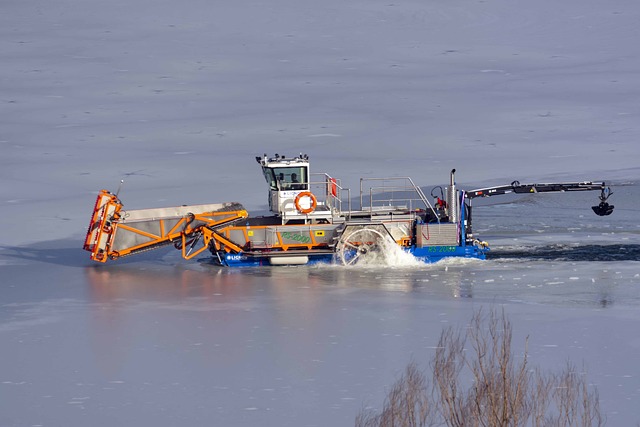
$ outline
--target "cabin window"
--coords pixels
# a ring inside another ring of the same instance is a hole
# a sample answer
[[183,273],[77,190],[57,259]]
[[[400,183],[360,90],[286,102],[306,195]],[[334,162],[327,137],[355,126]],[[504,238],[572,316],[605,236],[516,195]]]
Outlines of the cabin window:
[[[273,177],[266,179],[269,183],[271,179],[275,182],[275,186],[270,184],[271,188],[285,191],[288,190],[308,190],[307,167],[277,167],[270,170]],[[265,169],[265,177],[267,173]]]
[[269,168],[263,168],[263,172],[266,180],[271,190],[277,190],[277,185],[276,176],[273,169]]

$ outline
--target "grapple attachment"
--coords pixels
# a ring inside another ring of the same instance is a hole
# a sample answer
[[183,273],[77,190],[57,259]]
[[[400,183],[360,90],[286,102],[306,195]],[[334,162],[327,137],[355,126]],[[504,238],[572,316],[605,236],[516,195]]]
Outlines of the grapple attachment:
[[614,209],[614,205],[609,205],[606,201],[613,193],[609,187],[602,186],[601,193],[599,197],[600,201],[599,205],[596,206],[592,206],[592,210],[599,216],[606,216],[611,214]]

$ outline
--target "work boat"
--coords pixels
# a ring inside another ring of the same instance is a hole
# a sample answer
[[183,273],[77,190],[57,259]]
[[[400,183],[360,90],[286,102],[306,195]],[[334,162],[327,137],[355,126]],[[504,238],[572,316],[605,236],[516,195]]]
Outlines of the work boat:
[[98,195],[84,244],[93,261],[105,262],[171,244],[181,251],[183,258],[191,259],[208,250],[212,253],[214,263],[224,266],[301,265],[321,262],[351,265],[363,262],[384,262],[385,253],[401,250],[429,264],[451,256],[484,259],[489,248],[488,244],[475,238],[472,232],[472,199],[514,193],[564,192],[600,190],[600,203],[592,208],[597,215],[604,216],[612,213],[614,206],[606,202],[612,191],[602,182],[579,182],[536,184],[521,184],[517,181],[502,186],[466,191],[456,188],[455,169],[450,172],[449,186],[433,188],[429,199],[410,177],[361,178],[357,194],[344,186],[341,181],[325,173],[311,173],[309,156],[288,157],[281,155],[269,156],[255,157],[268,186],[269,215],[250,216],[241,204],[234,202],[135,210],[124,210],[117,193],[101,190]]

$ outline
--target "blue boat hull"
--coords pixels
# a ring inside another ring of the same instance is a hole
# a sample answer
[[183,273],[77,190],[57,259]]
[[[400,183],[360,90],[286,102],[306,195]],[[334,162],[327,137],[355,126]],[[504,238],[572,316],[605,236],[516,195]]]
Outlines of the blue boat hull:
[[[427,264],[434,263],[446,258],[459,258],[486,259],[486,253],[489,249],[471,245],[466,246],[432,246],[419,248],[413,247],[403,249],[412,255],[417,259]],[[234,267],[253,267],[274,265],[273,259],[273,255],[251,255],[243,253],[235,254],[224,253],[214,257],[214,261],[223,266]],[[308,262],[291,262],[292,265],[300,264],[311,265],[320,263],[329,264],[338,262],[333,254],[322,253],[317,255],[311,254],[307,254]],[[287,261],[279,261],[276,265],[287,265]],[[278,258],[284,260],[287,258]],[[291,257],[292,260],[297,257]]]

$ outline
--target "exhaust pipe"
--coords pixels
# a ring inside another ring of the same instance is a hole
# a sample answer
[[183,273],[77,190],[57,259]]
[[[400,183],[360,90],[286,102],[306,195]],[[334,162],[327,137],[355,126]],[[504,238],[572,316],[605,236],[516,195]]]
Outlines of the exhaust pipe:
[[457,191],[455,183],[455,174],[456,170],[452,168],[450,175],[450,185],[447,189],[447,206],[448,212],[449,222],[453,223],[457,223],[459,220],[459,215]]

